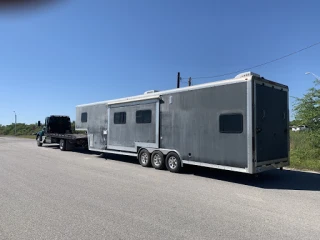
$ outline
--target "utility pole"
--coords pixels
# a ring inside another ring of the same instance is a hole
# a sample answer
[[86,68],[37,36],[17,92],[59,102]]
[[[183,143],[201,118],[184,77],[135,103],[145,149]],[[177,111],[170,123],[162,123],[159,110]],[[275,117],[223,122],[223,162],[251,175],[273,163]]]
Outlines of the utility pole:
[[14,110],[15,118],[15,137],[16,135],[16,123],[17,119],[16,116],[16,112]]
[[191,77],[189,77],[188,84],[188,86],[191,86],[191,81],[192,81]]
[[177,79],[177,88],[180,88],[180,72],[178,72]]

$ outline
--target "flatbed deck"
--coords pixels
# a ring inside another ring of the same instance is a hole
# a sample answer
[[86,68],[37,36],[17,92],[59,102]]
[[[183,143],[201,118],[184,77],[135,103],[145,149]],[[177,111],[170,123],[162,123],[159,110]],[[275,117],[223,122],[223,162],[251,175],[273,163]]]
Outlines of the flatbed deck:
[[51,133],[47,133],[44,135],[52,138],[56,138],[67,139],[73,140],[86,139],[87,137],[87,135],[83,134],[65,134]]

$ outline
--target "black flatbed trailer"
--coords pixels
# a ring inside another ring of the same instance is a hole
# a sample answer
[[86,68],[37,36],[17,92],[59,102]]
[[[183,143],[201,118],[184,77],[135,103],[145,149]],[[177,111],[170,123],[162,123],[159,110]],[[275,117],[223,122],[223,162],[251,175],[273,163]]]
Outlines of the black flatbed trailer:
[[[71,150],[76,147],[82,147],[88,149],[88,139],[86,134],[80,134],[72,133],[70,119],[68,116],[52,115],[47,117],[42,131],[38,132],[36,136],[37,144],[39,147],[45,144],[50,144],[55,143],[59,144],[60,150],[64,151],[67,150]],[[37,126],[41,126],[40,120]]]
[[87,139],[87,135],[83,134],[66,134],[52,133],[48,133],[44,135],[52,138],[61,138],[65,139],[72,140]]
[[75,147],[79,147],[88,148],[88,140],[87,135],[83,134],[63,134],[51,133],[47,133],[43,135],[43,140],[40,142],[42,146],[43,143],[58,143],[61,151],[70,150],[74,149]]

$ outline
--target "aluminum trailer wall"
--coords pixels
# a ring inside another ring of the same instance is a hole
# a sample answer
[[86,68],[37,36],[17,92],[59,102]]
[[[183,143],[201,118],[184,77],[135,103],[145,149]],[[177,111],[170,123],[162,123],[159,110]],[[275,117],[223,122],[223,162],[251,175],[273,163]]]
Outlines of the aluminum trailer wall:
[[102,103],[96,103],[94,104],[89,104],[85,106],[76,108],[76,127],[75,125],[76,130],[87,131],[88,139],[88,145],[89,149],[94,147],[100,150],[105,150],[107,142],[106,136],[107,138],[107,133],[105,132],[108,121],[108,115],[107,108],[106,104]]
[[[161,138],[160,145],[161,148],[175,149],[180,153],[182,159],[199,163],[204,163],[220,165],[239,168],[248,168],[247,129],[247,113],[247,82],[240,82],[233,84],[201,89],[193,91],[180,92],[173,94],[167,94],[162,96],[163,103],[160,106],[160,117],[161,115],[160,134]],[[220,131],[220,117],[231,114],[238,114],[242,116],[241,125],[241,131],[224,133]]]

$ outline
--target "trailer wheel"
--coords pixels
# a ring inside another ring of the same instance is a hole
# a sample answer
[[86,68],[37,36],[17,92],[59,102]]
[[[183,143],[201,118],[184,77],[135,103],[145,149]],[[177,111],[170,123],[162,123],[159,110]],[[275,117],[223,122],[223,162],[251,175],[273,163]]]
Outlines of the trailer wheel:
[[160,151],[157,150],[153,152],[151,156],[151,163],[153,167],[153,168],[161,170],[163,169],[165,165],[165,161],[163,153]]
[[146,149],[142,149],[139,153],[139,162],[141,166],[146,167],[150,167],[151,165],[150,154]]
[[40,138],[38,136],[36,140],[37,142],[37,146],[41,147],[42,145],[41,141],[40,143]]
[[179,155],[174,152],[170,152],[166,157],[166,162],[165,160],[166,166],[166,168],[171,172],[177,173],[180,172],[181,168],[181,161]]
[[66,143],[64,139],[60,139],[60,143],[59,146],[60,144],[60,149],[61,151],[65,151],[66,149]]

